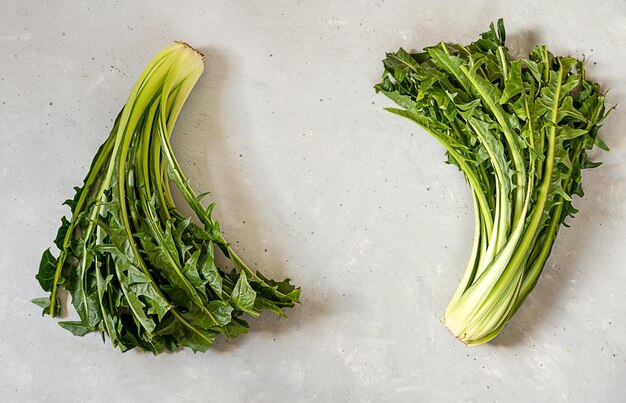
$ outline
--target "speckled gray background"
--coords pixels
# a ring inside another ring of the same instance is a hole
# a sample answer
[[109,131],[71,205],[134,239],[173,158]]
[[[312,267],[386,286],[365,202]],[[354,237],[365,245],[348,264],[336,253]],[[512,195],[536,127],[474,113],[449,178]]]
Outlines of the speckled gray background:
[[[588,56],[588,75],[609,88],[608,103],[623,102],[626,89],[626,2],[622,1],[325,1],[194,1],[190,2],[34,1],[3,0],[0,17],[0,401],[213,402],[545,401],[626,402],[626,196],[625,108],[619,107],[601,131],[613,152],[599,156],[605,165],[584,175],[587,196],[575,203],[582,211],[560,235],[539,285],[516,317],[493,343],[472,350],[457,342],[438,321],[456,287],[472,243],[473,223],[469,190],[456,169],[443,163],[443,149],[414,125],[380,110],[388,103],[371,90],[381,71],[381,57],[400,46],[416,50],[440,40],[468,42],[501,15],[506,19],[510,47],[526,52],[536,43],[546,44],[556,53]],[[303,288],[302,305],[290,311],[289,322],[267,315],[252,323],[253,332],[232,342],[221,341],[205,355],[185,351],[157,356],[135,351],[123,355],[94,335],[76,339],[28,301],[41,295],[34,277],[42,249],[50,247],[60,218],[68,209],[60,205],[80,181],[140,71],[152,55],[172,39],[183,39],[207,54],[206,71],[191,96],[174,133],[174,147],[195,188],[214,190],[218,219],[245,259],[272,277],[289,276]]]

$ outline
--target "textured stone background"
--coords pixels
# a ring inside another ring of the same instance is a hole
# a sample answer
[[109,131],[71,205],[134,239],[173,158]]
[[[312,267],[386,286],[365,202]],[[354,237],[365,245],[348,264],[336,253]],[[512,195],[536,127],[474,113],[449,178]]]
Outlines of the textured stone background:
[[[442,40],[467,43],[499,17],[505,17],[510,48],[526,54],[534,44],[546,44],[554,53],[588,57],[588,75],[610,89],[608,104],[623,102],[626,90],[626,3],[622,1],[359,1],[155,1],[4,1],[0,13],[0,376],[0,401],[217,402],[543,401],[616,402],[626,397],[626,243],[626,139],[626,112],[619,106],[600,132],[613,151],[598,157],[605,165],[584,175],[587,195],[575,202],[581,212],[561,234],[536,290],[501,335],[489,345],[469,350],[453,338],[438,321],[464,270],[472,241],[473,221],[469,189],[456,169],[443,163],[443,148],[416,126],[381,110],[388,102],[371,89],[380,76],[383,53],[402,47],[415,50]],[[42,250],[51,246],[60,218],[68,209],[60,204],[82,180],[91,160],[144,65],[161,47],[178,38],[206,53],[206,69],[182,114],[173,137],[175,151],[196,190],[213,190],[217,217],[245,259],[271,277],[289,276],[303,288],[301,305],[289,311],[289,321],[266,315],[252,322],[253,332],[232,342],[221,340],[206,355],[185,351],[155,356],[137,351],[121,354],[94,334],[76,339],[28,301],[42,294],[34,278]]]

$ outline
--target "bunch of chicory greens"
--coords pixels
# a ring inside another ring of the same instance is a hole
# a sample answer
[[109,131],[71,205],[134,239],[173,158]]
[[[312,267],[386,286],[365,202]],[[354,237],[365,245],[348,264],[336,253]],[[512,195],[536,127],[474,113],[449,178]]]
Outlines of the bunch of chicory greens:
[[544,46],[535,47],[528,58],[513,60],[505,44],[505,30],[501,19],[470,45],[440,43],[412,55],[402,49],[385,57],[383,80],[374,88],[395,102],[400,108],[386,108],[391,112],[414,121],[446,148],[448,161],[460,169],[471,186],[475,210],[475,230],[473,247],[465,274],[444,315],[444,323],[457,338],[472,346],[485,343],[497,336],[507,322],[517,311],[535,285],[549,255],[560,226],[577,211],[572,204],[572,195],[582,196],[581,170],[599,165],[588,160],[586,152],[596,146],[609,149],[598,136],[599,125],[606,115],[603,95],[597,83],[586,78],[584,62],[571,57],[556,57]]
[[[34,300],[48,315],[55,316],[60,312],[59,288],[65,287],[81,320],[59,322],[62,326],[78,336],[95,331],[108,336],[114,345],[125,351],[137,346],[153,352],[189,347],[195,351],[206,351],[220,333],[232,338],[248,331],[248,324],[241,317],[245,313],[257,318],[263,309],[285,316],[282,307],[291,307],[299,300],[300,289],[292,286],[288,280],[276,282],[250,270],[223,236],[217,221],[212,218],[213,203],[205,208],[200,202],[206,194],[196,195],[182,171],[172,151],[169,139],[182,107],[204,68],[204,57],[184,43],[176,42],[159,52],[146,68],[133,89],[109,136],[97,153],[82,187],[76,189],[75,197],[65,203],[71,207],[71,220],[63,218],[55,242],[61,253],[56,258],[48,249],[44,252],[37,277],[42,288],[51,295]],[[202,225],[183,215],[174,202],[170,189],[170,180],[174,183]],[[215,249],[219,249],[236,267],[228,274],[215,265]]]

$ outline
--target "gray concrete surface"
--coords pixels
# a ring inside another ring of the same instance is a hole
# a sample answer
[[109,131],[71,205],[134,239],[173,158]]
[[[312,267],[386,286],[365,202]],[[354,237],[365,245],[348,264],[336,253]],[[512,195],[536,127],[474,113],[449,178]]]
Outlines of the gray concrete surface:
[[[380,75],[383,53],[399,48],[418,49],[440,40],[468,42],[500,16],[505,18],[511,48],[526,52],[536,43],[546,44],[556,53],[588,57],[588,75],[609,88],[608,103],[623,102],[626,89],[626,1],[399,1],[126,1],[3,1],[0,13],[0,402],[250,402],[428,402],[467,401],[626,402],[626,193],[625,108],[618,107],[601,132],[613,151],[598,156],[605,165],[584,175],[587,196],[576,201],[581,213],[561,232],[543,277],[523,308],[493,343],[472,350],[457,342],[438,321],[461,276],[471,246],[473,221],[469,191],[457,170],[443,163],[443,149],[414,125],[381,111],[388,102],[371,90]],[[289,276],[303,288],[302,305],[290,310],[288,322],[266,314],[252,323],[253,332],[232,342],[219,341],[213,350],[201,355],[186,351],[155,356],[137,351],[121,354],[94,334],[78,339],[64,330],[28,301],[42,295],[34,278],[42,250],[51,246],[59,220],[69,210],[61,205],[81,179],[143,66],[161,47],[180,38],[206,53],[206,69],[182,114],[174,134],[174,148],[195,188],[214,191],[217,218],[244,257],[272,277]]]

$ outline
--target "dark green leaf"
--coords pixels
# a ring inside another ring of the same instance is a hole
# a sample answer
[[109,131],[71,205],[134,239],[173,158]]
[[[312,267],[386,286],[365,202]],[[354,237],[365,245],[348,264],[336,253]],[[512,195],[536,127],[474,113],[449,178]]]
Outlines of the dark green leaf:
[[[50,301],[51,301],[50,297],[39,297],[41,298],[36,298],[30,301],[33,303],[38,306],[42,308],[42,316],[43,316],[50,313]],[[60,301],[57,294],[56,298],[57,298],[55,309],[54,316],[58,316],[60,314],[61,304],[60,306]]]
[[213,244],[209,241],[206,245],[205,250],[198,263],[198,268],[199,272],[216,294],[218,297],[222,298],[222,278],[215,264],[214,257]]
[[38,279],[40,285],[44,291],[51,291],[53,286],[56,270],[57,264],[57,260],[52,254],[48,248],[43,254],[40,262],[38,274],[36,276],[37,281]]
[[228,302],[216,300],[212,301],[208,304],[208,308],[212,315],[216,320],[219,325],[223,326],[231,322],[232,316],[233,308]]
[[95,330],[89,326],[85,326],[82,322],[76,321],[64,321],[59,323],[60,326],[77,336],[83,336],[86,334]]
[[61,250],[65,249],[64,248],[64,240],[68,230],[70,224],[66,217],[62,217],[61,220],[62,224],[57,233],[56,237],[54,241],[55,245]]
[[248,282],[245,272],[241,272],[239,278],[231,295],[231,301],[237,308],[254,316],[258,316],[259,312],[257,310],[253,309],[256,296],[255,292]]

